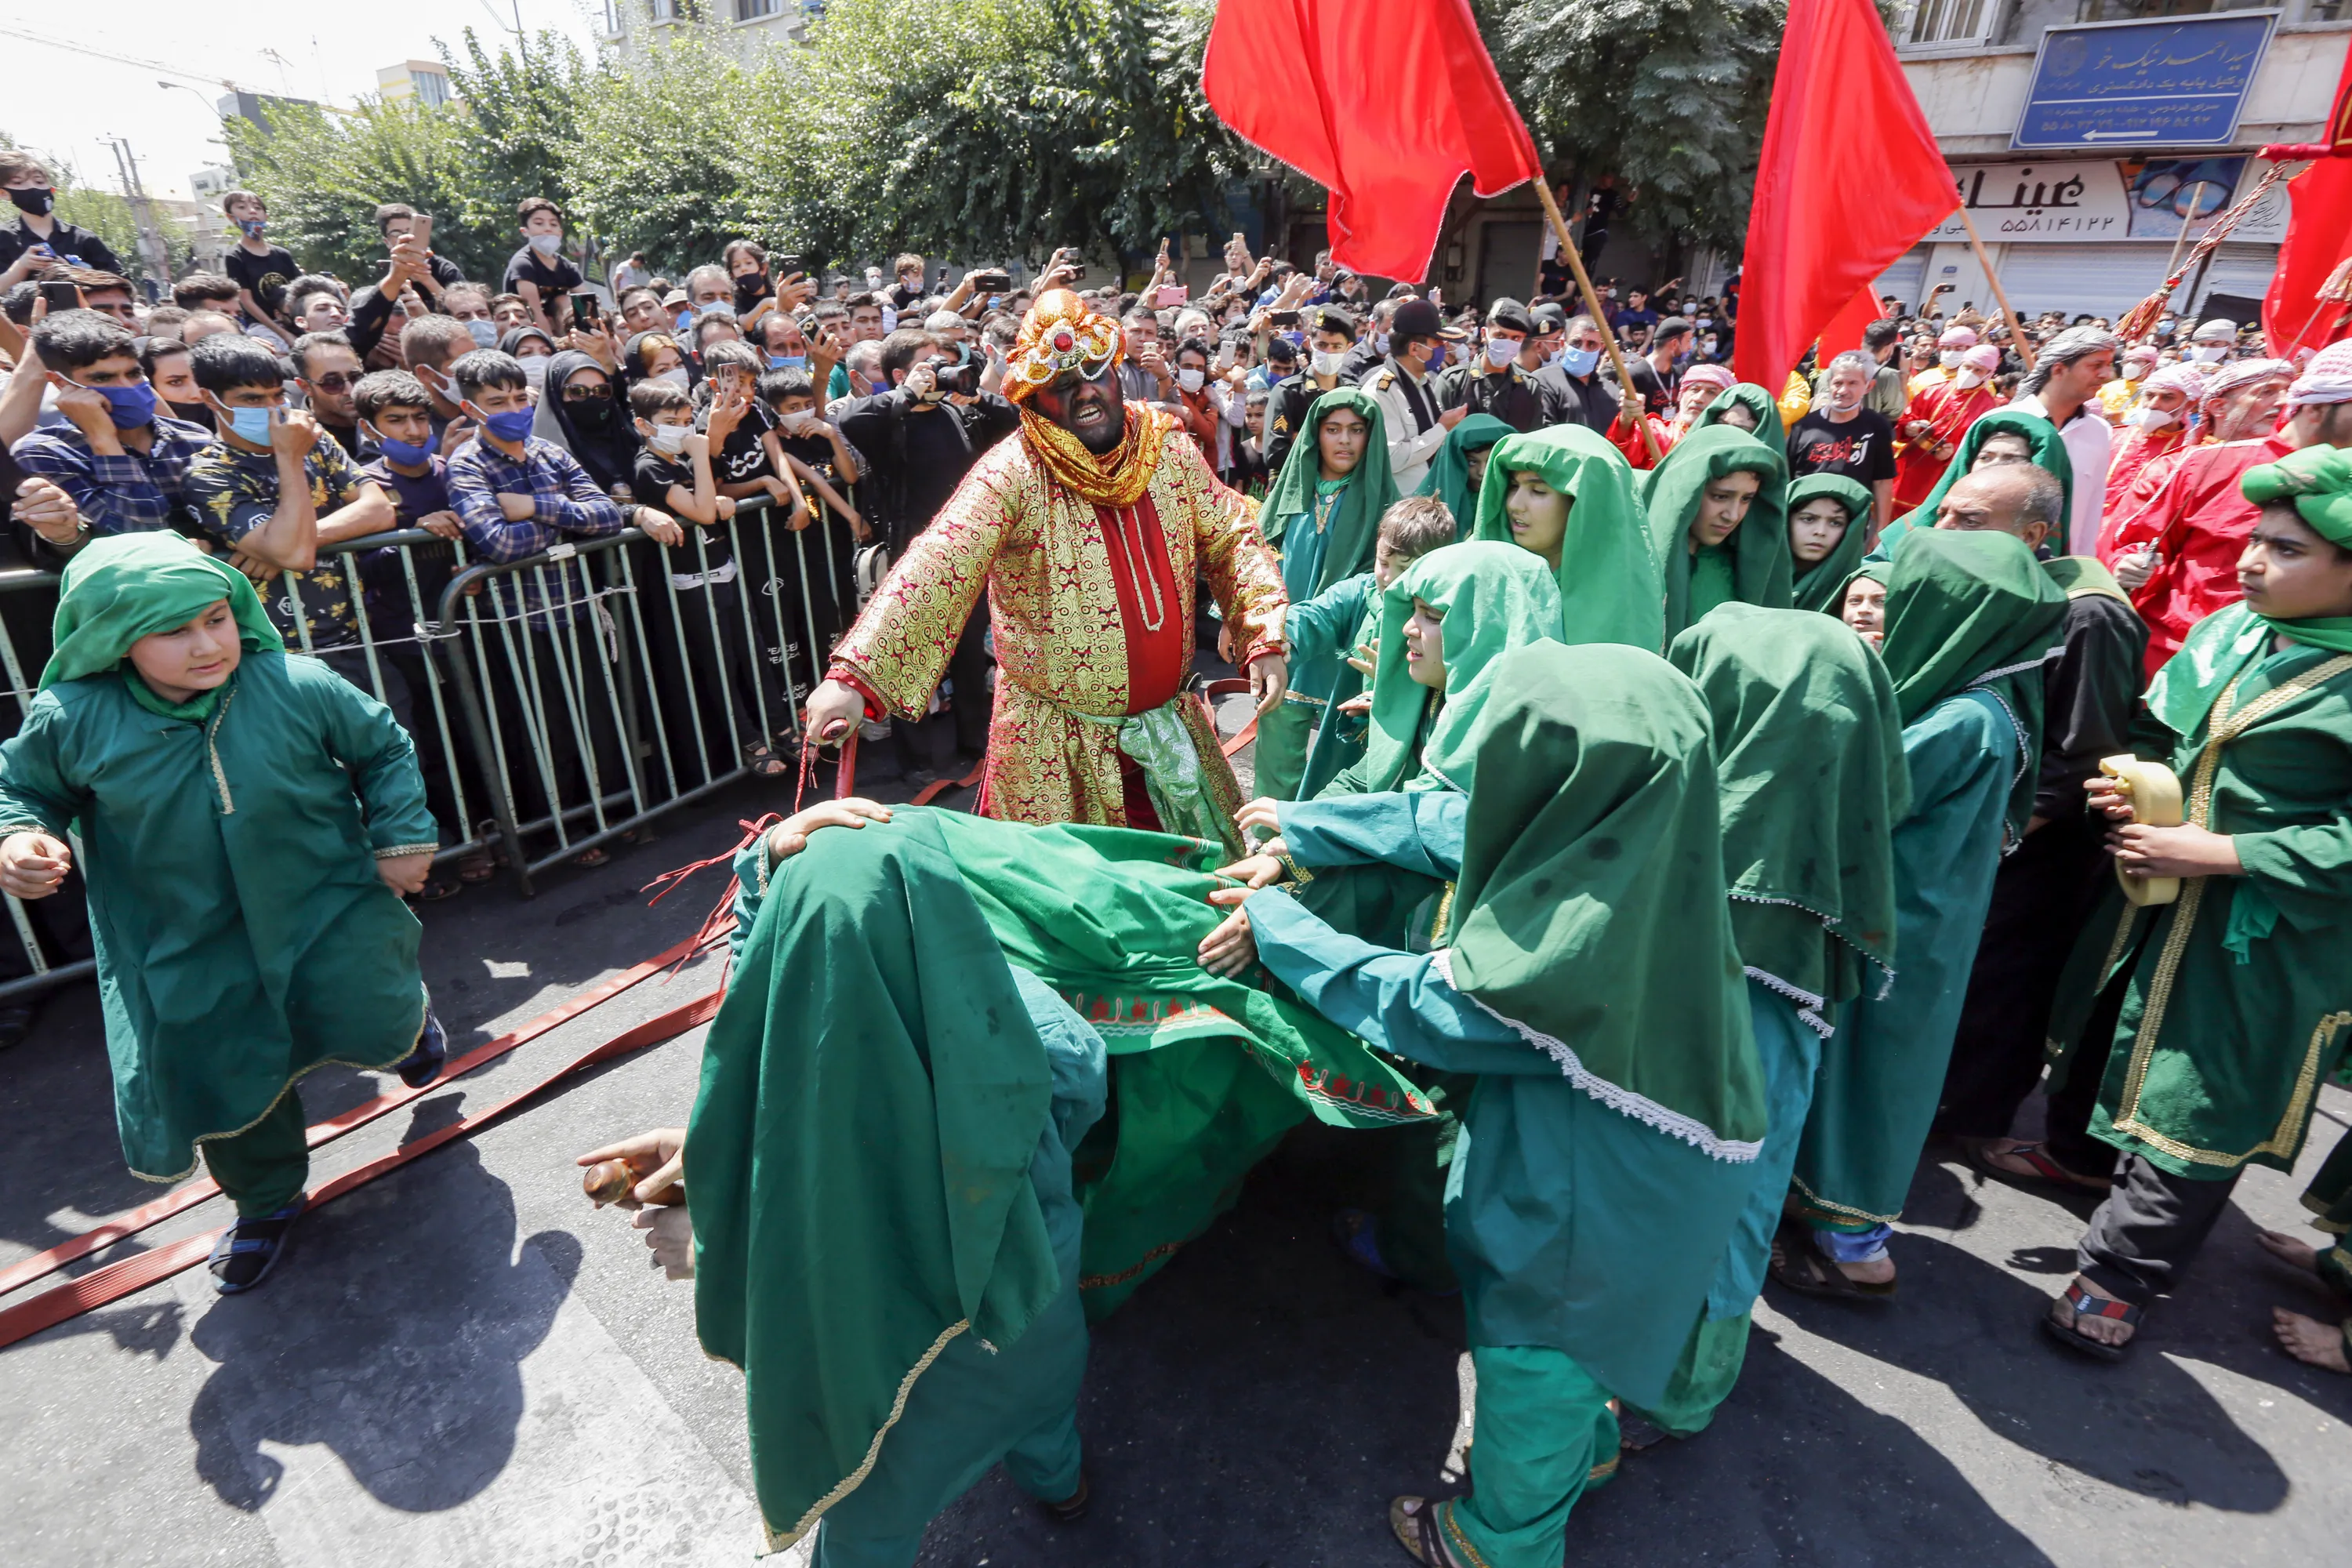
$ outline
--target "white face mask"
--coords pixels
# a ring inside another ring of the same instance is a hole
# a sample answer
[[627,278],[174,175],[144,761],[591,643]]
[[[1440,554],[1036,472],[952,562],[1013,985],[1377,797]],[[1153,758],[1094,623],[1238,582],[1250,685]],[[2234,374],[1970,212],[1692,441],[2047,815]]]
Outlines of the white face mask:
[[2151,363],[2145,361],[2127,361],[2123,367],[2122,379],[2127,384],[2135,384],[2144,379],[2152,368]]
[[1518,356],[1521,345],[1517,341],[1500,339],[1490,339],[1486,345],[1486,353],[1488,363],[1497,368],[1508,365]]
[[520,363],[529,386],[535,392],[542,390],[551,356],[535,355],[520,358]]
[[690,388],[690,374],[686,368],[681,366],[669,369],[649,378],[651,381],[673,385],[683,391]]
[[472,319],[466,322],[467,331],[478,346],[484,348],[496,348],[499,338],[499,333],[494,324],[487,320]]
[[1205,384],[1205,372],[1196,368],[1183,367],[1176,371],[1176,380],[1181,389],[1187,393],[1199,393]]
[[1959,389],[1969,390],[1984,384],[1988,378],[1987,373],[1970,367],[1959,369],[1956,374],[1956,384]]
[[2160,410],[2151,405],[2140,405],[2128,410],[2125,416],[2125,422],[2137,427],[2152,430],[2164,428],[2177,422],[2178,413]]
[[1965,351],[1952,350],[1939,351],[1938,358],[1939,363],[1946,368],[1957,368],[1961,362]]
[[666,456],[675,456],[682,450],[688,440],[694,433],[692,426],[664,424],[656,424],[650,426],[649,443],[656,452]]
[[1318,350],[1310,355],[1311,369],[1318,376],[1336,376],[1340,374],[1347,357],[1345,352],[1329,352]]
[[528,245],[541,257],[554,257],[560,248],[561,235],[541,234],[532,234],[526,237]]
[[2205,343],[2197,345],[2194,351],[2194,357],[2199,363],[2218,363],[2224,360],[2229,353],[2229,345],[2222,343]]

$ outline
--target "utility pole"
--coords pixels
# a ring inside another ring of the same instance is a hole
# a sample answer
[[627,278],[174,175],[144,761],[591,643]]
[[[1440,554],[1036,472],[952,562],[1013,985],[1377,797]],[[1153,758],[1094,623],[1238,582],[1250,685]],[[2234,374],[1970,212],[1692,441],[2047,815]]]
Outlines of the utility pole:
[[142,247],[152,273],[159,284],[168,285],[172,278],[169,252],[163,239],[152,204],[141,183],[135,158],[126,140],[117,137],[105,138],[115,153],[123,187],[140,232]]

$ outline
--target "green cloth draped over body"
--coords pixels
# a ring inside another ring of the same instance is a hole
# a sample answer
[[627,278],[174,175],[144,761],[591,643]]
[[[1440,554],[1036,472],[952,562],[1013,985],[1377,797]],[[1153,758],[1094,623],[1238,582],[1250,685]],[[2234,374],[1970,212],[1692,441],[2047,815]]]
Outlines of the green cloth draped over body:
[[1776,447],[1785,447],[1786,433],[1777,401],[1769,390],[1753,383],[1738,383],[1721,393],[1697,416],[1693,429],[1722,426],[1726,412],[1734,407],[1745,408],[1757,422],[1752,435]]
[[1846,628],[1814,614],[1733,605],[1721,606],[1675,640],[1668,658],[1696,683],[1710,710],[1717,753],[1724,865],[1735,934],[1748,973],[1792,1000],[1825,1030],[1825,1007],[1884,987],[1895,968],[1895,891],[1890,835],[1909,809],[1910,788],[1893,683],[1882,661]]
[[1855,480],[1842,475],[1814,473],[1793,481],[1787,490],[1784,511],[1790,520],[1811,500],[1826,495],[1841,503],[1847,514],[1847,527],[1827,557],[1809,567],[1791,562],[1797,567],[1791,591],[1793,607],[1839,616],[1846,584],[1864,558],[1874,503],[1870,491]]
[[[144,1179],[173,1182],[194,1167],[196,1143],[232,1136],[263,1121],[299,1077],[329,1061],[380,1069],[409,1053],[421,1029],[425,1004],[417,964],[418,921],[377,874],[377,856],[430,849],[438,838],[410,741],[385,708],[316,660],[286,655],[247,581],[173,534],[150,533],[93,541],[68,565],[57,618],[57,649],[20,731],[0,749],[0,831],[79,832],[120,1133],[128,1165]],[[125,662],[131,642],[184,624],[219,599],[229,600],[247,651],[229,680],[188,705],[165,704]]]
[[[2005,434],[2024,436],[2030,447],[2029,460],[2058,479],[2064,491],[2055,542],[2064,544],[2063,520],[2072,516],[2072,499],[2075,479],[2070,457],[2057,430],[2047,419],[2017,408],[2000,408],[1980,416],[1962,434],[1953,460],[1919,507],[1889,524],[1870,553],[1874,559],[1891,558],[1897,544],[1910,533],[1934,528],[1942,501],[1952,486],[1969,472],[1985,443],[1994,436]],[[2088,482],[2104,483],[2104,476],[2092,476]]]
[[2068,597],[2021,542],[2004,532],[1927,529],[1908,542],[1889,573],[1881,656],[1892,678],[1903,720],[1907,726],[1951,696],[1968,689],[1984,690],[2001,704],[2028,751],[2010,794],[2005,846],[2021,840],[2032,812],[2044,706],[2044,659],[2062,646]]
[[1937,1104],[2003,847],[2017,841],[2031,808],[2041,744],[2042,656],[2060,637],[2067,600],[2019,541],[2004,533],[1926,530],[1912,537],[1887,573],[1886,635],[1882,652],[1901,716],[1911,807],[1893,831],[1897,973],[1885,993],[1857,997],[1822,1044],[1819,1074],[1792,1179],[1805,1220],[1820,1228],[1864,1230],[1899,1215]]
[[1457,541],[1469,539],[1476,521],[1479,496],[1470,484],[1469,458],[1473,454],[1492,448],[1499,440],[1514,433],[1512,426],[1498,417],[1483,412],[1467,414],[1448,435],[1415,494],[1438,498],[1446,504],[1454,520]]
[[[1497,662],[1508,650],[1559,637],[1559,591],[1540,558],[1517,546],[1475,540],[1443,547],[1415,561],[1383,594],[1371,720],[1361,772],[1363,791],[1473,787],[1475,722],[1495,689]],[[1417,598],[1440,611],[1446,678],[1443,700],[1433,716],[1427,715],[1431,690],[1413,679],[1405,656],[1404,629]]]
[[1482,487],[1475,538],[1515,545],[1505,507],[1512,473],[1535,472],[1551,488],[1571,497],[1557,576],[1562,612],[1561,640],[1567,644],[1621,643],[1656,654],[1664,645],[1663,592],[1643,512],[1635,498],[1633,471],[1622,452],[1583,425],[1569,425],[1507,437],[1490,453],[1487,474],[1506,476]]
[[1219,843],[1237,853],[1240,847],[1237,833],[1221,811],[1208,786],[1196,741],[1178,705],[1199,700],[1189,689],[1160,707],[1117,719],[1079,713],[1081,721],[1116,728],[1120,751],[1137,763],[1149,796],[1163,826],[1171,834]]
[[[1665,637],[1669,642],[1718,604],[1735,601],[1776,609],[1791,605],[1792,570],[1783,508],[1788,481],[1786,459],[1777,449],[1730,426],[1696,430],[1675,446],[1649,477],[1644,500],[1653,552],[1663,582]],[[1689,531],[1709,484],[1740,471],[1756,475],[1759,485],[1743,521],[1720,545],[1693,551]]]
[[[2185,879],[2175,903],[2131,907],[2115,888],[2084,927],[2060,988],[2051,1037],[2070,1050],[2095,1051],[2105,1070],[2090,1131],[2178,1176],[2221,1180],[2250,1163],[2291,1170],[2306,1134],[2317,1088],[2352,1041],[2352,992],[2345,956],[2352,922],[2352,655],[2294,640],[2298,621],[2268,624],[2241,602],[2202,620],[2148,689],[2148,711],[2132,736],[2135,754],[2168,764],[2182,781],[2189,823],[2231,838],[2243,875]],[[2107,987],[2125,987],[2112,1037],[2083,1037]]]
[[[1340,386],[1316,397],[1259,513],[1265,538],[1280,549],[1286,563],[1300,552],[1313,560],[1313,573],[1305,580],[1286,566],[1285,581],[1294,601],[1310,598],[1339,580],[1372,567],[1379,520],[1398,498],[1390,466],[1379,400],[1359,387]],[[1362,458],[1346,478],[1346,488],[1321,531],[1320,553],[1302,551],[1289,531],[1302,517],[1312,531],[1322,479],[1319,436],[1323,422],[1343,407],[1359,413],[1369,427]]]

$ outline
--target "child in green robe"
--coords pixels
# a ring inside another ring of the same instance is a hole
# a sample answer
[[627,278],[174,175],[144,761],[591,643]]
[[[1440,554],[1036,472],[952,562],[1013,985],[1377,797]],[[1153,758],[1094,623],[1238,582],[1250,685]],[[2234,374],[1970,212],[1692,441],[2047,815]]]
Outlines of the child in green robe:
[[1494,445],[1515,432],[1510,425],[1490,414],[1475,412],[1465,415],[1448,434],[1415,493],[1443,500],[1456,521],[1456,540],[1469,538],[1477,516],[1484,479]]
[[1309,798],[1362,756],[1370,700],[1363,690],[1361,650],[1377,651],[1381,594],[1410,563],[1455,539],[1455,521],[1442,503],[1423,495],[1399,500],[1381,518],[1372,570],[1344,578],[1311,599],[1290,604],[1286,625],[1293,690],[1304,677],[1325,696],[1311,700],[1318,717],[1297,798]]
[[418,924],[400,896],[421,888],[437,842],[411,742],[384,707],[314,659],[288,654],[247,578],[172,533],[137,533],[92,542],[67,565],[55,626],[55,650],[22,731],[0,749],[0,887],[21,899],[55,892],[80,840],[122,1146],[133,1174],[164,1184],[190,1174],[198,1151],[240,1215],[215,1249],[210,1265],[222,1292],[249,1289],[273,1268],[303,1201],[309,1158],[297,1079],[327,1063],[398,1070],[415,1087],[437,1074],[446,1044],[428,1008],[417,963]]
[[[1391,476],[1381,404],[1368,392],[1343,385],[1317,397],[1258,515],[1266,541],[1278,550],[1290,604],[1303,604],[1373,565],[1378,523],[1399,497]],[[1287,798],[1297,794],[1307,768],[1309,738],[1338,676],[1335,668],[1294,671],[1282,704],[1261,719],[1254,756],[1255,778],[1259,792]]]
[[2053,1022],[2053,1037],[2085,1058],[2066,1077],[2101,1068],[2090,1132],[2119,1152],[2112,1187],[2076,1248],[2077,1275],[2042,1321],[2059,1343],[2106,1360],[2120,1359],[2155,1295],[2175,1289],[2248,1164],[2291,1170],[2306,1137],[2317,1088],[2352,1039],[2352,453],[2316,446],[2248,470],[2240,488],[2262,510],[2237,566],[2244,600],[2203,620],[2152,683],[2134,752],[2168,764],[2182,782],[2188,821],[2171,827],[2136,824],[2111,779],[2089,780],[2091,804],[2108,817],[2116,868],[2126,878],[2180,878],[2177,900],[2139,907],[2115,891],[2079,937]]
[[1622,453],[1598,434],[1578,424],[1504,437],[1492,450],[1474,533],[1476,540],[1512,543],[1537,553],[1555,574],[1562,612],[1561,639],[1570,645],[1615,641],[1658,653],[1664,647],[1663,587],[1630,468]]
[[[1392,796],[1387,832],[1315,832],[1243,868],[1253,886],[1212,895],[1237,915],[1202,943],[1207,964],[1250,953],[1333,1022],[1390,1052],[1477,1079],[1463,1115],[1465,1152],[1449,1186],[1446,1243],[1463,1284],[1476,1388],[1472,1493],[1441,1501],[1402,1496],[1391,1503],[1391,1526],[1416,1560],[1443,1568],[1559,1568],[1570,1510],[1588,1486],[1615,1468],[1614,1394],[1638,1404],[1659,1402],[1752,1183],[1766,1129],[1763,1089],[1725,891],[1712,740],[1697,689],[1654,654],[1621,647],[1545,644],[1515,649],[1499,659],[1475,738],[1475,768],[1443,947],[1405,953],[1336,931],[1283,889],[1262,884],[1282,863],[1439,862],[1449,855],[1432,792]],[[1284,820],[1306,826],[1316,803],[1283,807]]]
[[1873,501],[1870,491],[1855,480],[1841,475],[1815,473],[1790,484],[1785,501],[1794,577],[1791,588],[1793,607],[1836,616],[1840,611],[1840,595],[1864,555]]
[[1909,1188],[1936,1108],[2000,856],[2019,842],[2032,810],[2042,713],[2042,660],[2059,637],[2068,600],[2021,542],[2007,533],[1927,531],[1912,535],[1887,574],[1881,654],[1899,705],[1912,806],[1894,830],[1898,969],[1888,990],[1857,998],[1822,1045],[1815,1093],[1794,1171],[1793,1222],[1773,1246],[1772,1279],[1801,1292],[1874,1300],[1894,1295],[1895,1268],[1885,1247]]
[[1780,452],[1752,436],[1726,425],[1696,430],[1673,448],[1648,476],[1643,494],[1651,542],[1664,590],[1665,637],[1670,641],[1719,604],[1737,601],[1772,609],[1790,607],[1792,572],[1784,514],[1788,464]]

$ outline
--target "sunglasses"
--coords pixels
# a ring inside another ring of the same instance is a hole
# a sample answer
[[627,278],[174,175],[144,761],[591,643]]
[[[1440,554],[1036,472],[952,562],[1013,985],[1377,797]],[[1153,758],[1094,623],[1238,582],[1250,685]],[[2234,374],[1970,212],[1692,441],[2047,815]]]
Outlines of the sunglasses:
[[310,379],[310,384],[318,390],[340,395],[355,385],[361,376],[343,373],[334,373]]
[[610,384],[601,384],[569,385],[563,388],[562,398],[566,403],[580,403],[611,397]]

